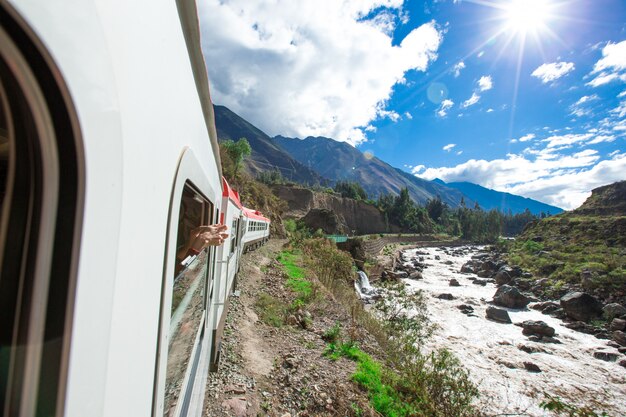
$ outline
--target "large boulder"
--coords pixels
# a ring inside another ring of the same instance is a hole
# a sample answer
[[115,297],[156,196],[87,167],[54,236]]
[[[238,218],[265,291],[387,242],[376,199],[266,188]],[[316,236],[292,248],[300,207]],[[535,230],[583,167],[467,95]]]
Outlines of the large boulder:
[[497,322],[504,323],[511,323],[511,320],[509,316],[507,311],[502,309],[491,306],[489,306],[486,311],[486,318]]
[[603,310],[603,315],[609,320],[626,315],[626,308],[620,304],[616,303],[612,303],[604,306],[602,310]]
[[501,269],[495,276],[495,281],[497,286],[505,285],[510,283],[512,279],[508,271],[504,270]]
[[542,336],[552,337],[555,333],[555,329],[551,327],[546,323],[542,321],[536,321],[528,320],[521,323],[521,327],[523,328],[523,334],[527,336],[533,335]]
[[498,288],[493,298],[493,302],[497,305],[505,307],[510,308],[518,309],[526,307],[530,301],[530,299],[524,295],[515,287],[507,285],[503,285]]
[[612,339],[620,345],[622,346],[626,346],[626,333],[623,331],[621,331],[617,330],[619,331],[614,331],[612,334]]
[[612,331],[621,330],[625,330],[626,328],[626,320],[617,318],[613,319],[610,325],[610,330]]
[[573,319],[586,322],[601,315],[602,313],[602,304],[592,296],[586,293],[578,292],[571,292],[560,298],[560,303],[567,316]]

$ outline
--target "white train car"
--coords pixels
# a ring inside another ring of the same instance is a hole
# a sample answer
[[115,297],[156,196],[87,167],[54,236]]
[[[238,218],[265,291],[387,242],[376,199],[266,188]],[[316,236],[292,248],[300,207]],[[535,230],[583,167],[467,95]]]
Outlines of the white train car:
[[252,250],[264,244],[269,239],[270,233],[270,226],[271,222],[269,218],[264,217],[260,211],[244,207],[243,210],[243,215],[245,218],[245,225],[246,231],[243,240],[243,250],[246,251]]
[[[236,265],[243,245],[257,245],[261,231],[240,229],[254,219],[223,192],[215,125],[205,65],[201,52],[196,8],[194,0],[157,1],[87,0],[0,0],[0,182],[2,201],[0,243],[0,415],[6,417],[60,416],[81,417],[200,416],[208,367],[216,355],[214,341],[223,313],[213,314],[217,304],[223,304],[233,286],[228,255]],[[221,248],[209,248],[200,253],[188,253],[185,243],[191,229],[201,225],[218,223],[222,213],[230,228],[239,215],[235,255],[231,255],[232,239]]]

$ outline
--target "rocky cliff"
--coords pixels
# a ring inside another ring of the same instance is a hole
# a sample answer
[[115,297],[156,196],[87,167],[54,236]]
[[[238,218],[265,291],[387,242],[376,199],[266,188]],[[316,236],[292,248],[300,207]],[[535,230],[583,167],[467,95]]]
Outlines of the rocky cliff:
[[323,229],[325,233],[355,234],[394,233],[399,232],[400,228],[387,222],[383,213],[374,206],[358,201],[333,194],[314,192],[308,189],[292,186],[276,185],[271,188],[276,196],[288,204],[288,209],[283,217],[288,218],[303,219],[308,226],[313,229]]

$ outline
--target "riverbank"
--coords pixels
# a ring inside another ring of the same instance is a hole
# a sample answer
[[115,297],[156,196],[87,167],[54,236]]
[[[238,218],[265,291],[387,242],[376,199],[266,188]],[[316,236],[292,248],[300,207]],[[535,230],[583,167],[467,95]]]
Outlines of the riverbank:
[[[626,371],[616,363],[605,360],[624,356],[604,340],[567,328],[561,320],[528,308],[500,308],[507,313],[512,323],[508,324],[487,319],[486,314],[497,288],[493,279],[484,278],[472,273],[460,273],[461,269],[481,248],[468,246],[454,247],[435,247],[400,250],[403,263],[419,273],[412,279],[403,278],[404,273],[393,278],[402,278],[409,291],[422,291],[427,295],[429,316],[439,329],[427,343],[428,348],[449,348],[470,372],[471,379],[478,384],[481,394],[479,408],[489,415],[512,415],[543,416],[547,413],[540,406],[547,394],[579,406],[589,405],[595,411],[605,411],[610,415],[626,415]],[[554,340],[525,336],[521,327],[515,325],[531,320],[544,322],[555,331]]]

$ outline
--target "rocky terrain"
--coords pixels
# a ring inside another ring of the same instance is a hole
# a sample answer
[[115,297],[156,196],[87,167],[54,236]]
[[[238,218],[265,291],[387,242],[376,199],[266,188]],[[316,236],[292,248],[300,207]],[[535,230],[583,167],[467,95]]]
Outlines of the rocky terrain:
[[338,195],[318,192],[296,186],[274,185],[271,190],[281,200],[287,202],[288,208],[283,217],[288,218],[302,219],[311,230],[321,229],[328,234],[354,234],[358,235],[376,233],[399,232],[400,228],[386,221],[383,213],[377,208],[364,202],[342,197]]

